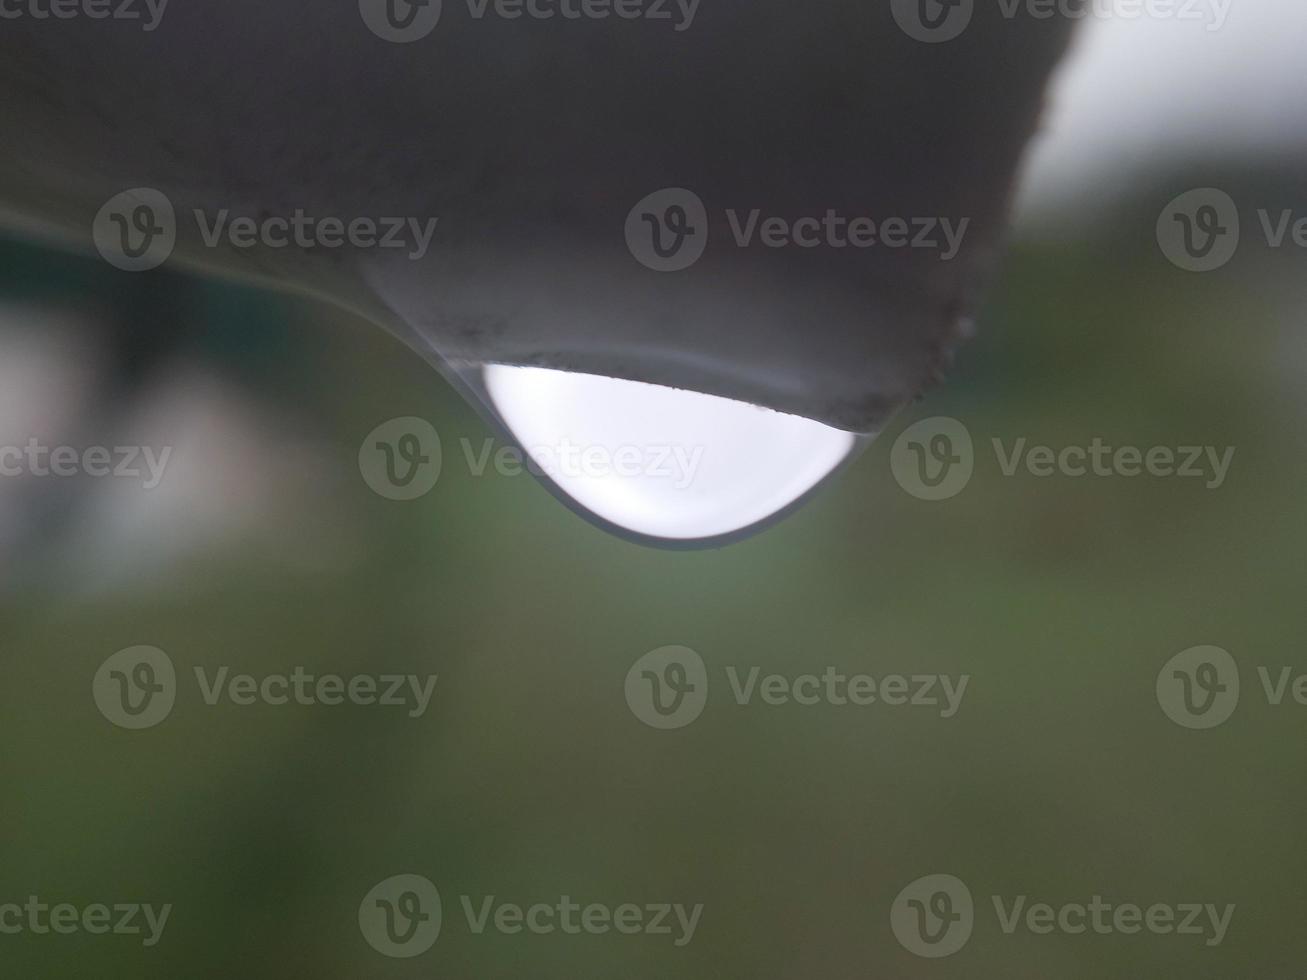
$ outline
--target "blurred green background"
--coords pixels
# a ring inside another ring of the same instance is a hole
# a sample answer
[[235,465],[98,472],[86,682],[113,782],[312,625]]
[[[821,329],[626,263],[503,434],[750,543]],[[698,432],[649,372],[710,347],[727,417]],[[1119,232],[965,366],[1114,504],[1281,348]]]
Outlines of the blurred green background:
[[[172,903],[160,944],[122,936],[0,935],[3,976],[128,978],[693,977],[1297,977],[1306,951],[1303,746],[1307,707],[1267,704],[1255,668],[1307,670],[1302,574],[1307,280],[1302,252],[1249,240],[1225,270],[1193,276],[1168,264],[1152,236],[1158,212],[1178,192],[1216,182],[1249,207],[1293,207],[1305,186],[1274,169],[1235,177],[1226,169],[1174,172],[1123,202],[1018,233],[979,325],[948,382],[900,417],[846,475],[781,526],[718,552],[664,553],[614,540],[575,517],[528,477],[472,476],[451,448],[491,434],[431,368],[382,332],[325,308],[165,272],[129,277],[94,261],[9,240],[0,251],[0,360],[36,395],[71,408],[49,440],[102,442],[138,432],[178,450],[160,489],[0,485],[6,524],[0,710],[0,901]],[[190,671],[227,665],[233,672],[438,673],[437,693],[423,718],[381,707],[205,706]],[[956,718],[914,707],[736,706],[721,672],[758,665],[766,673],[967,673],[972,679]],[[460,894],[509,900],[704,904],[694,941],[678,949],[667,936],[473,935],[458,908]],[[1236,446],[1230,478],[1216,491],[1189,479],[1002,476],[989,442]],[[1234,903],[1233,923],[1219,947],[1190,936],[1003,933],[990,896],[1039,902]],[[359,442],[381,421],[410,414],[432,421],[448,449],[443,475],[431,494],[408,504],[375,496],[358,475]],[[935,414],[963,420],[977,443],[976,476],[958,497],[932,504],[904,493],[889,470],[889,449],[902,427]],[[168,720],[140,733],[111,726],[91,698],[92,677],[111,653],[140,643],[162,647],[177,665],[182,691]],[[638,722],[622,696],[627,669],[646,652],[672,643],[693,647],[707,662],[713,693],[695,724],[663,733]],[[1169,721],[1154,696],[1158,671],[1175,653],[1201,643],[1225,647],[1241,665],[1243,700],[1228,723],[1192,732]],[[429,953],[388,960],[363,941],[357,907],[374,884],[401,872],[428,876],[444,895],[444,931]],[[889,906],[909,881],[939,871],[962,878],[977,902],[972,940],[948,960],[919,959],[894,939]],[[43,381],[24,365],[65,365]]]

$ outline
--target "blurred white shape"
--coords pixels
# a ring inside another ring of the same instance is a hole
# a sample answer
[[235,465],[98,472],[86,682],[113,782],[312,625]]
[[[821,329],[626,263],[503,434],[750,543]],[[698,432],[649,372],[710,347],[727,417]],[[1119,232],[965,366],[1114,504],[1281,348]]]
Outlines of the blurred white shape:
[[[1204,159],[1302,152],[1307,146],[1307,71],[1303,71],[1302,50],[1307,37],[1307,3],[1302,0],[1197,0],[1172,4],[1176,14],[1128,19],[1124,16],[1088,17],[1069,57],[1055,80],[1041,134],[1035,142],[1021,190],[1019,213],[1024,216],[1067,206],[1084,207],[1127,189],[1131,180],[1185,157]],[[1179,15],[1185,9],[1195,14],[1192,20]]]
[[[317,568],[340,565],[359,547],[344,524],[305,503],[323,499],[323,488],[343,483],[326,449],[278,427],[282,421],[198,363],[171,364],[154,386],[140,391],[130,416],[118,424],[96,417],[96,391],[103,382],[104,356],[92,318],[52,306],[0,305],[0,571],[0,590],[25,579],[26,560],[54,571],[62,589],[94,591],[167,586],[171,569],[188,557],[241,546],[263,547],[286,565]],[[88,450],[88,437],[101,444],[109,466],[131,468],[137,475],[62,476],[49,472],[52,447]],[[52,499],[57,513],[68,504],[68,524],[40,525]],[[147,450],[163,463],[162,478],[156,487],[143,455]],[[35,472],[23,451],[31,444],[41,446],[43,473]]]
[[279,430],[280,419],[266,415],[264,409],[199,365],[179,362],[166,371],[160,384],[144,394],[139,411],[116,434],[117,445],[149,447],[156,457],[167,459],[162,479],[150,489],[143,478],[97,480],[75,535],[75,556],[87,588],[121,587],[125,580],[148,581],[153,589],[166,585],[168,570],[187,557],[254,546],[269,548],[286,566],[318,568],[337,565],[354,547],[338,523],[305,506],[323,499],[322,489],[340,481],[324,449]]
[[605,521],[643,536],[690,542],[730,534],[767,519],[811,490],[847,458],[858,440],[853,435],[815,421],[716,396],[619,379],[535,368],[493,365],[484,369],[484,383],[494,408],[525,451],[565,495],[582,508]]
[[[0,306],[0,453],[25,447],[31,438],[49,443],[78,417],[87,389],[95,378],[98,350],[86,334],[89,321],[76,313],[49,307],[6,303]],[[0,566],[9,561],[11,550],[24,532],[29,519],[24,506],[21,480],[0,473]],[[13,464],[6,456],[6,467]]]
[[77,418],[89,387],[97,378],[100,350],[93,340],[91,321],[77,314],[50,306],[0,305],[0,446],[23,446],[30,439],[52,440]]

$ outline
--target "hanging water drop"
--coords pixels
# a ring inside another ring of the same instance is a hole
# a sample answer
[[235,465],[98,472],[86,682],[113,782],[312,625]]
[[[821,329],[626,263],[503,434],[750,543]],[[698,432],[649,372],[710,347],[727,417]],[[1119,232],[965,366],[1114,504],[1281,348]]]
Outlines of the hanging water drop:
[[870,440],[816,421],[709,394],[613,378],[532,367],[490,365],[462,373],[493,415],[534,463],[554,494],[593,522],[625,536],[651,543],[686,546],[721,543],[759,528],[791,509]]

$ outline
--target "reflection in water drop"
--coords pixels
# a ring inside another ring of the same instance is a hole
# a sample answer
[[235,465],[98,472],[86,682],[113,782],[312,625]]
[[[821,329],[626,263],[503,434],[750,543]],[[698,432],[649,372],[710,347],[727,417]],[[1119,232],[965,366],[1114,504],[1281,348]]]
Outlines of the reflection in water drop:
[[479,384],[490,408],[561,494],[582,512],[632,534],[673,543],[705,542],[747,529],[787,508],[834,471],[865,439],[815,421],[716,396],[619,379],[536,368],[493,365],[483,369]]

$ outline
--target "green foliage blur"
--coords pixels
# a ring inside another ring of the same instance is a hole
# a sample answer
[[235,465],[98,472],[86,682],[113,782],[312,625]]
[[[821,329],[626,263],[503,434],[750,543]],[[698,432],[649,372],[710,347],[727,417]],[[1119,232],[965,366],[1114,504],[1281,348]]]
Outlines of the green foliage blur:
[[[1301,973],[1307,904],[1302,767],[1307,707],[1267,704],[1254,668],[1307,670],[1303,585],[1307,255],[1250,241],[1227,269],[1197,276],[1168,265],[1152,238],[1156,214],[1176,192],[1218,179],[1254,206],[1291,207],[1304,188],[1273,173],[1231,176],[1173,174],[1124,203],[1017,234],[972,341],[947,381],[897,420],[845,476],[781,526],[724,550],[673,554],[621,542],[583,523],[529,478],[473,477],[455,457],[429,495],[405,504],[373,495],[356,470],[359,441],[384,419],[413,415],[432,421],[448,447],[491,434],[429,366],[383,332],[324,307],[188,278],[167,281],[188,350],[236,378],[265,421],[267,443],[311,435],[324,477],[294,484],[289,534],[212,539],[157,574],[87,591],[67,567],[13,569],[0,604],[0,902],[171,902],[173,914],[157,947],[123,936],[0,934],[0,976],[256,980],[463,977],[961,978],[1286,977]],[[205,706],[190,675],[196,665],[253,673],[438,673],[432,708],[419,720],[383,707]],[[764,673],[970,674],[970,689],[956,718],[902,706],[736,706],[721,672],[758,665]],[[1230,477],[1218,490],[1188,479],[1003,476],[990,443],[1025,437],[1029,443],[1236,446]],[[677,949],[668,936],[474,934],[461,915],[459,895],[513,902],[704,903],[694,941]],[[1219,947],[1187,936],[1003,933],[991,896],[1052,902],[1234,903],[1232,926]],[[4,248],[3,299],[89,308],[158,301],[92,261],[10,241]],[[176,662],[183,692],[166,723],[138,733],[112,727],[91,700],[91,678],[110,653],[139,643],[162,647]],[[960,496],[932,504],[904,493],[889,470],[889,447],[908,423],[938,414],[963,420],[977,443],[976,476]],[[1243,698],[1231,721],[1208,732],[1182,729],[1159,710],[1154,681],[1168,658],[1198,643],[1224,646],[1242,666]],[[704,657],[715,689],[700,720],[679,731],[659,732],[638,722],[622,697],[627,668],[649,649],[688,645]],[[431,951],[410,960],[382,958],[359,934],[358,904],[376,882],[401,872],[428,876],[444,895],[444,931]],[[941,871],[968,883],[978,910],[971,942],[948,960],[918,959],[893,937],[889,906],[909,881]],[[44,567],[40,542],[16,560]],[[229,473],[233,495],[251,474]]]

